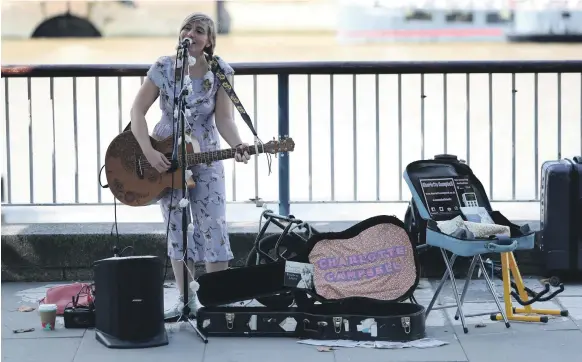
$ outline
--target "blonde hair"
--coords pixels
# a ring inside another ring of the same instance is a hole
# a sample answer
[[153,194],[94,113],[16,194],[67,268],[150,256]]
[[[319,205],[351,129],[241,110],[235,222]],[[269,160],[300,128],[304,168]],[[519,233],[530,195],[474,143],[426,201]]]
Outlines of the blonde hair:
[[209,56],[213,56],[216,43],[216,28],[214,22],[208,15],[201,13],[196,12],[189,15],[184,19],[180,27],[179,33],[189,24],[197,22],[204,24],[207,28],[207,35],[211,44],[203,49]]

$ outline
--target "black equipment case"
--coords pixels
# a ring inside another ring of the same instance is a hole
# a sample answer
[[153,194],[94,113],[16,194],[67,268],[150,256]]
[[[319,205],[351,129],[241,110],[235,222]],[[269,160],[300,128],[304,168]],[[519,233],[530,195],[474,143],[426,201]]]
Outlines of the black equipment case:
[[541,248],[544,253],[547,272],[565,273],[582,271],[582,157],[576,157],[572,160],[567,159],[543,162],[541,170],[540,210],[541,234]]
[[305,338],[328,340],[342,339],[349,340],[409,341],[425,338],[425,310],[423,306],[413,303],[384,302],[367,298],[349,298],[345,300],[314,305],[303,311],[303,323],[300,327],[300,335]]
[[[402,302],[411,297],[418,284],[418,260],[416,252],[402,221],[392,216],[377,216],[360,222],[341,232],[321,233],[311,236],[300,254],[292,258],[264,265],[249,266],[202,275],[198,280],[200,287],[198,294],[202,306],[197,313],[197,327],[204,334],[210,336],[262,336],[328,339],[403,341],[417,340],[425,337],[425,310],[422,305]],[[326,252],[326,246],[352,254],[356,243],[362,244],[372,239],[381,250],[390,250],[383,253],[383,258],[360,254],[356,271],[351,271],[346,265],[333,267],[336,272],[334,284],[326,282],[319,269],[320,261],[313,259],[314,254],[323,252],[338,261],[343,256]],[[219,305],[280,294],[283,298],[289,291],[295,296],[295,306],[284,308],[262,307],[232,307]],[[349,285],[363,288],[371,293],[364,295],[356,289],[350,292]],[[345,295],[335,298],[329,295],[340,292]],[[387,284],[384,280],[393,281]]]
[[198,310],[197,315],[197,327],[203,333],[209,336],[233,336],[237,337],[244,336],[278,337],[300,337],[299,330],[296,326],[302,322],[302,314],[298,312],[296,308],[277,309],[268,307],[219,306],[217,307],[204,307]]
[[363,298],[351,298],[345,301],[313,305],[307,308],[295,308],[277,309],[266,307],[204,307],[199,310],[197,316],[197,328],[207,336],[230,336],[289,337],[328,340],[344,339],[349,340],[358,340],[410,341],[425,338],[425,328],[424,307],[411,303],[384,302]]
[[[284,286],[285,261],[266,264],[246,266],[239,268],[233,268],[218,272],[203,274],[197,279],[200,287],[197,293],[199,301],[203,306],[197,312],[196,323],[200,332],[207,336],[227,336],[298,337],[298,332],[296,326],[300,323],[302,318],[297,309],[292,307],[244,306],[236,302],[244,302],[263,297],[278,298],[284,299],[294,289]],[[237,304],[236,306],[227,304]]]
[[[479,254],[504,252],[533,249],[535,240],[535,232],[527,225],[520,226],[512,223],[499,211],[493,210],[483,185],[464,161],[459,160],[453,155],[438,155],[431,159],[415,161],[407,165],[403,176],[412,194],[412,201],[409,206],[405,220],[415,222],[406,226],[407,230],[418,233],[418,228],[422,227],[424,231],[418,234],[418,244],[425,244],[445,249],[459,256],[469,257]],[[471,207],[483,207],[495,224],[509,227],[510,237],[498,237],[493,235],[488,238],[468,238],[445,234],[441,232],[437,222],[449,220],[461,216],[465,221],[462,211],[463,205]]]

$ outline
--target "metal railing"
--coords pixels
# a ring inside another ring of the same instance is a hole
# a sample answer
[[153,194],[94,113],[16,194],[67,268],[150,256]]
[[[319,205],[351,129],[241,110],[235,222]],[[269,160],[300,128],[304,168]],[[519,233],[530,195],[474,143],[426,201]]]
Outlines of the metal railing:
[[[279,203],[280,213],[288,215],[291,203],[328,202],[406,202],[411,198],[401,182],[406,163],[441,153],[454,153],[468,162],[484,184],[492,201],[539,201],[540,168],[543,161],[582,154],[582,61],[457,61],[453,62],[343,62],[243,63],[232,64],[236,72],[235,87],[264,142],[274,136],[295,138],[295,152],[278,156],[278,191],[260,182],[261,157],[255,159],[252,171],[247,165],[232,166],[229,184],[230,202],[238,202],[243,192],[248,200],[264,196]],[[5,119],[4,151],[5,205],[106,204],[97,177],[108,142],[128,124],[131,102],[148,69],[146,65],[52,65],[48,66],[2,66]],[[251,176],[254,170],[254,190],[237,181]],[[160,116],[148,114],[150,131]],[[250,141],[243,122],[238,122],[242,134]],[[307,190],[290,188],[290,179],[294,185],[304,184]],[[70,192],[68,201],[60,195]],[[53,185],[47,193],[46,183]],[[159,112],[157,104],[151,112]]]

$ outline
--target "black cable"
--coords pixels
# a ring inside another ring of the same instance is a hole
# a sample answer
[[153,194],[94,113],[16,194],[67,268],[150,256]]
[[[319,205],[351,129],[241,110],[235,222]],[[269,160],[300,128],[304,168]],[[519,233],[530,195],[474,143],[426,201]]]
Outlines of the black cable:
[[120,257],[123,256],[124,252],[129,249],[135,250],[134,249],[134,247],[132,246],[128,246],[124,248],[119,254]]

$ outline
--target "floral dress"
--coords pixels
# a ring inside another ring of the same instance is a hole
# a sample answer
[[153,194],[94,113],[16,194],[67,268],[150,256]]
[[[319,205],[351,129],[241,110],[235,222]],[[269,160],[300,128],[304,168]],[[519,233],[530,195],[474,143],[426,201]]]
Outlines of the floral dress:
[[[197,187],[189,190],[190,213],[187,208],[177,206],[182,198],[182,190],[169,191],[159,202],[163,216],[165,226],[169,222],[168,254],[170,259],[183,259],[182,210],[188,212],[187,253],[188,260],[211,262],[229,261],[234,258],[230,246],[227,227],[225,219],[226,207],[224,166],[221,160],[209,164],[197,165],[190,168]],[[202,152],[220,149],[220,139],[214,120],[214,114],[217,91],[220,85],[216,75],[209,70],[202,79],[190,78],[192,89],[186,97],[186,132],[190,132],[190,137],[197,140]],[[160,89],[159,98],[159,105],[162,111],[161,119],[154,128],[152,136],[158,140],[171,136],[174,125],[174,75],[175,59],[169,56],[162,56],[147,71],[147,77]],[[216,57],[225,75],[234,74],[233,68],[220,58]],[[176,95],[180,92],[176,88]],[[176,135],[180,131],[176,128]]]

